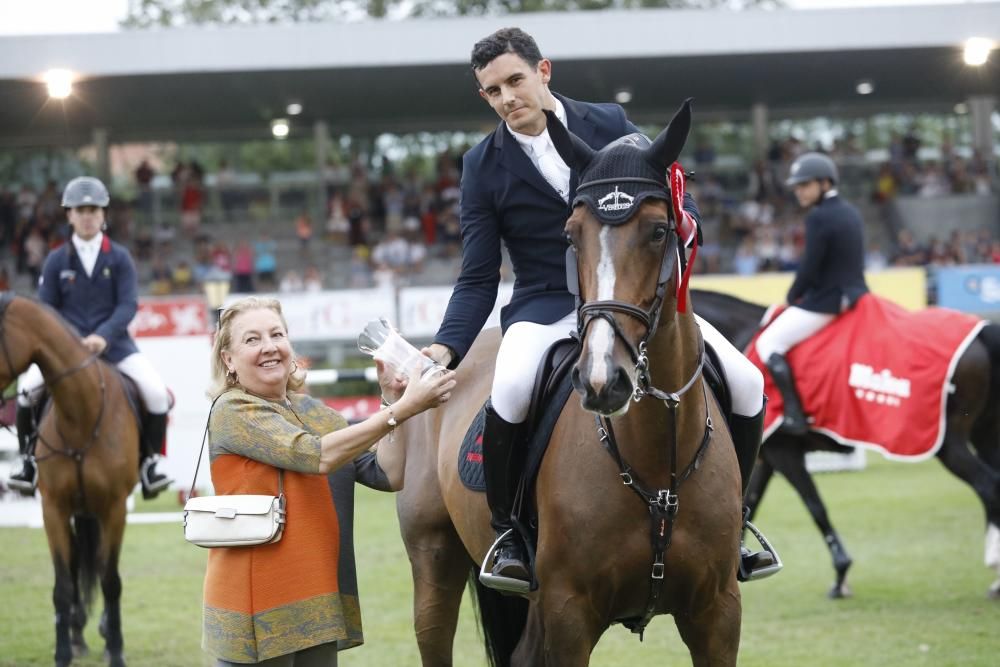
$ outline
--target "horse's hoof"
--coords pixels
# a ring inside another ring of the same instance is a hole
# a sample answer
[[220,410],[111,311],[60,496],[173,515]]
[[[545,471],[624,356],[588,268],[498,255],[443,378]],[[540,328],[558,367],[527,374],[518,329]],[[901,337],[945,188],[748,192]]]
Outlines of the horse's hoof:
[[111,655],[106,648],[103,657],[110,667],[126,667],[126,663],[122,654]]
[[88,645],[84,642],[72,645],[74,659],[88,656],[90,652]]
[[987,598],[991,600],[1000,600],[1000,579],[997,579],[989,588],[987,592]]
[[852,592],[849,586],[845,583],[838,584],[834,584],[831,588],[827,595],[829,599],[844,599],[852,596]]

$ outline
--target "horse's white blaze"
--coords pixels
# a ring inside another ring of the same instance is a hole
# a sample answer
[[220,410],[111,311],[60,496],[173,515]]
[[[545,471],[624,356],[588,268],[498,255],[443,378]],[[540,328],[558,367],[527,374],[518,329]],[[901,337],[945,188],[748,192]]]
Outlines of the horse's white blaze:
[[[610,357],[614,340],[614,333],[609,323],[602,319],[598,319],[592,323],[588,341],[589,352],[591,357],[591,375],[590,380],[592,384],[606,384],[609,380],[609,370],[607,361]],[[608,239],[611,227],[603,226],[599,235],[601,254],[597,269],[598,287],[597,300],[610,300],[614,298],[614,293],[616,274],[613,259],[610,251]]]
[[985,555],[984,559],[986,567],[995,569],[1000,576],[1000,527],[990,522],[987,528],[985,542]]

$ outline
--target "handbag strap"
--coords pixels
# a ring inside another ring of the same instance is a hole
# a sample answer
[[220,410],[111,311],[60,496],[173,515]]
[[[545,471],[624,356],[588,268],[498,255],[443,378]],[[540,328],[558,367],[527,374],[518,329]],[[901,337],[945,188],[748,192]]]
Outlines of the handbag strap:
[[[206,423],[195,471],[193,477],[191,486],[188,494],[188,498],[193,497],[197,476],[207,440],[212,411],[216,403],[223,394],[219,394],[213,401],[210,407],[209,414]],[[283,479],[283,469],[278,468],[278,494],[282,499],[282,503],[284,498]]]

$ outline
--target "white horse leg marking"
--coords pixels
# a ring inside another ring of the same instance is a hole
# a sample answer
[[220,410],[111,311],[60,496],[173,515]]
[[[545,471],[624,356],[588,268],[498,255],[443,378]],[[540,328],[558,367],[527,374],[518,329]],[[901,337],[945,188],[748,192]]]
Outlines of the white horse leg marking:
[[[607,362],[611,355],[614,338],[614,331],[608,322],[600,318],[592,323],[588,342],[588,346],[591,359],[591,384],[607,385],[609,379],[609,370]],[[608,242],[610,227],[603,225],[599,236],[601,251],[601,255],[597,269],[598,287],[597,300],[610,300],[614,298],[614,293],[616,273]]]
[[984,560],[986,567],[995,569],[998,575],[1000,575],[1000,527],[990,522],[987,529],[985,541],[985,549]]

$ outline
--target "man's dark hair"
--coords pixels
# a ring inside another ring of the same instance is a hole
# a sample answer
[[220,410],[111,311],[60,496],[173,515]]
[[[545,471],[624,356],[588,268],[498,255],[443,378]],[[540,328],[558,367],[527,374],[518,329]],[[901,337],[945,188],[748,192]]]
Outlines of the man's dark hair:
[[471,64],[474,74],[485,67],[496,58],[505,53],[513,53],[517,55],[534,68],[542,58],[540,51],[533,37],[516,27],[501,29],[481,40],[474,45],[471,56]]

